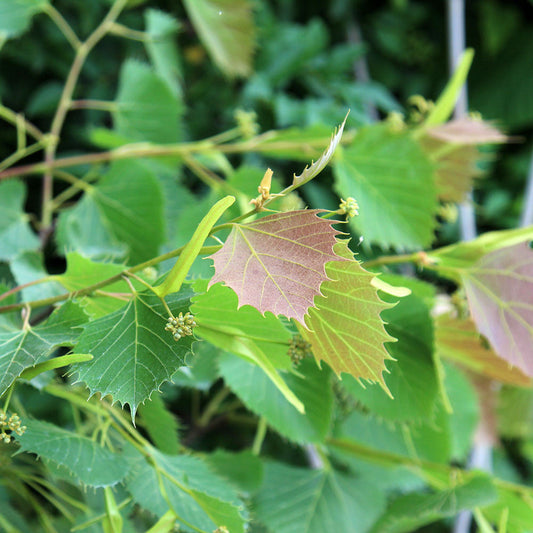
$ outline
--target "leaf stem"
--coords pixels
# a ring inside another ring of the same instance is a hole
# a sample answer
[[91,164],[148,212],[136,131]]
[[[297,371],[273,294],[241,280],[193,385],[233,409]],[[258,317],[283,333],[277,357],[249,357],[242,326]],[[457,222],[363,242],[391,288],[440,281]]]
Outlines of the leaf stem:
[[42,9],[50,18],[54,22],[58,28],[63,34],[76,52],[81,45],[81,42],[72,28],[69,24],[64,18],[59,11],[54,8],[52,4],[48,3],[43,3]]
[[254,440],[251,451],[254,455],[259,456],[261,451],[261,449],[267,430],[267,425],[265,417],[260,417],[258,423]]
[[422,256],[423,252],[416,252],[411,254],[396,255],[392,256],[383,256],[376,259],[371,260],[363,262],[363,266],[366,268],[372,268],[381,266],[401,263],[412,262],[416,264],[421,264],[423,260],[422,261]]
[[212,417],[215,415],[223,401],[228,397],[231,392],[231,390],[226,386],[222,388],[213,396],[203,412],[197,423],[198,427],[206,427],[209,423]]

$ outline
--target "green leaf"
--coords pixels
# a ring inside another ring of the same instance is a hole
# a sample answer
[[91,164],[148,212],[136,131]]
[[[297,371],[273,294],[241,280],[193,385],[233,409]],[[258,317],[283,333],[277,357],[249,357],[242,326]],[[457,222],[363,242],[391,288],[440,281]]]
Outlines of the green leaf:
[[521,533],[533,530],[533,489],[522,486],[516,488],[498,486],[498,498],[496,502],[489,506],[482,509],[483,513],[487,519],[494,523],[499,523],[504,512],[507,516],[506,523],[506,533]]
[[335,188],[341,197],[354,197],[360,205],[359,216],[352,218],[351,223],[357,232],[369,243],[375,243],[383,247],[394,247],[398,249],[417,249],[429,246],[433,240],[433,233],[436,226],[435,216],[438,208],[434,179],[433,166],[418,144],[406,132],[392,132],[387,124],[381,124],[360,129],[352,144],[336,157],[334,164]]
[[366,533],[385,506],[385,498],[383,493],[378,491],[366,480],[360,480],[335,471],[307,470],[284,465],[280,463],[268,462],[265,467],[265,478],[262,488],[256,495],[254,502],[255,513],[259,521],[266,525],[271,532],[280,533],[350,532]]
[[145,12],[146,31],[150,37],[145,43],[146,49],[148,54],[157,74],[165,81],[174,94],[181,96],[181,84],[183,77],[181,61],[176,42],[176,34],[179,29],[179,23],[171,16],[165,12],[154,9],[147,9]]
[[350,376],[343,377],[342,386],[355,399],[367,408],[374,414],[393,421],[412,421],[432,418],[438,393],[438,382],[432,356],[433,348],[433,328],[429,310],[422,300],[412,293],[401,300],[394,308],[385,310],[382,314],[383,319],[387,325],[387,331],[399,341],[388,345],[389,353],[397,361],[389,365],[390,373],[385,375],[385,383],[393,398],[388,395],[382,388],[375,385],[363,386]]
[[232,484],[238,488],[241,493],[251,493],[256,491],[260,486],[263,479],[263,463],[260,458],[249,450],[245,450],[240,452],[231,452],[217,448],[215,452],[205,455],[204,459],[214,472],[223,478],[229,480]]
[[147,431],[152,441],[161,452],[171,455],[175,455],[179,453],[179,441],[178,437],[179,425],[177,420],[170,410],[168,410],[160,394],[152,394],[150,399],[140,406],[139,411],[142,421],[142,425]]
[[152,258],[157,255],[164,238],[163,199],[161,187],[156,177],[148,166],[138,161],[115,161],[98,184],[89,188],[80,202],[73,208],[60,214],[58,225],[58,245],[64,249],[78,251],[90,258],[123,255],[123,244],[127,245],[130,263],[135,264]]
[[[198,458],[190,456],[168,456],[152,450],[150,463],[137,452],[129,452],[131,465],[130,472],[125,484],[136,502],[159,517],[164,515],[170,507],[178,517],[179,522],[197,531],[212,533],[218,526],[225,525],[231,532],[239,533],[244,531],[244,518],[240,511],[244,506],[233,488],[224,480],[210,471],[206,464]],[[162,484],[166,498],[161,493],[160,484]]]
[[[39,240],[35,234],[31,231],[29,224],[29,216],[24,213],[23,208],[26,194],[23,182],[13,180],[0,183],[0,261],[9,261],[22,252],[30,250],[36,250],[39,246]],[[9,2],[1,2],[0,10],[4,4]],[[2,21],[2,16],[0,12],[0,21]]]
[[391,358],[384,346],[384,342],[393,342],[394,338],[386,332],[380,313],[391,306],[381,300],[371,282],[375,275],[365,271],[354,258],[345,241],[339,241],[334,248],[336,255],[346,260],[330,262],[326,266],[326,272],[329,279],[321,285],[322,296],[315,298],[315,307],[311,308],[305,320],[308,329],[300,327],[300,331],[305,340],[310,343],[317,362],[323,360],[339,375],[344,372],[356,378],[361,378],[379,383],[386,387],[382,374],[385,369],[385,360]]
[[21,435],[15,437],[21,446],[20,450],[33,453],[58,465],[67,469],[80,483],[94,487],[101,487],[113,485],[120,481],[126,476],[128,469],[128,464],[122,456],[101,446],[91,439],[63,429],[49,423],[36,420],[24,420],[27,430]]
[[120,75],[119,89],[116,98],[117,109],[114,115],[114,125],[117,132],[132,141],[150,142],[160,144],[180,142],[183,136],[181,120],[184,110],[183,102],[169,86],[166,80],[157,75],[145,64],[132,60],[127,60],[123,65]]
[[252,57],[254,45],[254,28],[252,14],[252,3],[248,0],[185,0],[184,4],[199,36],[214,61],[223,72],[230,76],[247,76],[252,71]]
[[313,296],[320,294],[321,283],[326,280],[325,265],[327,261],[341,260],[334,253],[335,235],[340,233],[332,227],[334,221],[322,219],[318,216],[320,210],[302,210],[269,215],[249,224],[233,224],[232,230],[223,247],[210,257],[214,263],[215,273],[209,285],[222,281],[236,292],[239,298],[239,306],[250,304],[262,313],[269,311],[276,315],[280,314],[295,319],[304,325],[304,315],[313,304]]
[[[165,380],[169,380],[177,368],[185,364],[184,359],[191,351],[193,337],[185,337],[176,342],[165,328],[168,316],[160,299],[150,291],[138,294],[122,309],[93,321],[86,326],[76,346],[76,351],[80,353],[90,353],[95,357],[91,362],[73,366],[73,371],[77,373],[78,380],[86,383],[92,394],[99,393],[103,396],[111,395],[114,401],[129,405],[133,419],[139,404],[149,398],[153,391],[158,389]],[[187,287],[181,291],[168,297],[167,302],[175,317],[180,312],[186,313],[189,309],[192,290]]]
[[298,443],[312,442],[317,443],[323,441],[330,427],[333,405],[333,395],[330,384],[330,373],[325,369],[321,371],[313,361],[304,361],[298,369],[299,375],[287,374],[282,377],[287,386],[304,405],[305,415],[297,410],[260,368],[241,359],[228,354],[219,358],[220,373],[226,383],[251,411],[265,418],[270,426],[284,436]]
[[508,438],[521,439],[530,439],[533,435],[533,387],[525,388],[519,387],[503,386],[498,395],[497,415],[498,427],[498,434]]
[[384,514],[374,525],[371,532],[378,533],[410,533],[423,526],[444,518],[456,516],[460,511],[486,505],[497,499],[497,492],[490,478],[485,474],[476,473],[470,476],[467,481],[459,483],[451,488],[439,491],[414,493],[398,496],[389,503],[387,510]]
[[464,285],[472,316],[478,329],[489,341],[498,355],[517,367],[529,376],[533,376],[533,360],[529,356],[533,342],[533,250],[530,242],[523,242],[491,252],[484,256],[463,274]]
[[0,0],[0,41],[5,39],[19,36],[29,28],[32,17],[36,14],[44,10],[48,4],[48,0]]
[[87,317],[80,306],[72,302],[67,302],[53,313],[46,323],[35,327],[27,326],[23,329],[6,332],[0,332],[0,397],[15,379],[26,369],[46,360],[55,348],[62,346],[72,346],[80,335],[82,330],[77,327],[86,322]]

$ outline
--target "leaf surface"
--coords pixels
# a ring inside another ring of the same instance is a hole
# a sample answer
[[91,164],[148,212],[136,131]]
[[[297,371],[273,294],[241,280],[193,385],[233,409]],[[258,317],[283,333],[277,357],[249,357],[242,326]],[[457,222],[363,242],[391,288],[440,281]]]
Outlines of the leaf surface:
[[252,14],[252,3],[248,0],[185,0],[184,4],[197,32],[212,58],[220,69],[226,74],[232,76],[247,76],[252,71],[252,57],[254,45],[254,28]]
[[385,361],[392,358],[385,348],[384,343],[394,341],[393,337],[386,332],[380,313],[391,306],[381,300],[371,282],[375,275],[363,269],[358,262],[353,259],[353,255],[345,242],[338,242],[335,246],[335,254],[347,260],[330,262],[326,266],[326,272],[330,279],[322,284],[321,290],[324,296],[315,297],[315,307],[311,308],[305,320],[308,329],[300,327],[300,332],[307,342],[311,343],[313,353],[317,361],[325,361],[339,376],[343,371],[358,379],[362,378],[374,382],[379,382],[386,388],[382,373],[386,369]]
[[71,302],[67,302],[52,314],[45,324],[34,327],[29,326],[25,329],[6,332],[0,332],[0,396],[24,370],[46,360],[54,349],[61,346],[72,346],[83,331],[78,326],[86,322],[87,317],[79,305]]
[[360,205],[359,216],[351,219],[351,223],[356,230],[366,241],[386,247],[417,249],[429,246],[433,240],[433,232],[436,225],[435,217],[438,207],[434,179],[433,166],[417,142],[405,133],[391,132],[386,124],[362,128],[352,143],[334,162],[335,188],[341,197],[354,197]]
[[122,456],[103,447],[93,440],[75,433],[68,431],[46,422],[35,420],[29,420],[24,422],[27,428],[24,434],[16,437],[21,446],[21,450],[33,453],[67,469],[82,484],[94,487],[101,487],[113,485],[120,481],[126,476],[128,469],[128,464]]
[[533,376],[533,254],[529,241],[527,241],[493,251],[485,255],[463,274],[464,285],[472,316],[479,331],[487,338],[498,355],[517,367],[529,376]]
[[[93,321],[87,325],[76,346],[76,352],[93,354],[94,359],[87,364],[74,365],[73,369],[77,374],[78,380],[86,383],[92,394],[99,392],[102,396],[111,395],[114,401],[119,401],[122,405],[129,404],[133,418],[139,404],[147,399],[165,380],[169,380],[175,371],[184,364],[185,356],[190,353],[193,340],[192,336],[183,337],[178,342],[174,341],[171,334],[165,330],[168,316],[159,298],[147,291],[136,295],[124,308]],[[166,298],[167,302],[175,317],[180,312],[186,313],[189,309],[192,290],[188,287]]]
[[29,224],[29,217],[24,213],[23,208],[26,194],[24,184],[19,181],[14,180],[0,183],[0,261],[9,261],[15,257],[19,253],[30,250],[36,250],[39,246],[39,240],[35,234],[31,231]]
[[15,37],[21,34],[27,30],[34,15],[43,10],[48,2],[48,0],[18,0],[14,2],[13,0],[0,0],[0,42],[5,38]]
[[435,324],[435,338],[436,350],[444,357],[456,362],[472,371],[479,373],[500,382],[521,386],[527,386],[531,385],[531,379],[516,367],[511,366],[494,352],[491,348],[482,342],[482,338],[477,330],[474,322],[470,319],[459,319],[448,314],[437,317]]
[[280,533],[308,533],[321,532],[366,533],[385,506],[385,496],[366,480],[359,480],[332,470],[312,470],[297,468],[279,463],[270,462],[265,465],[265,479],[262,487],[255,497],[254,507],[257,518],[273,532]]
[[247,225],[234,224],[232,230],[223,247],[210,257],[214,261],[215,273],[209,285],[222,281],[236,292],[239,298],[239,306],[250,304],[262,313],[269,311],[276,315],[280,314],[295,319],[304,325],[304,316],[308,309],[314,305],[313,297],[320,294],[320,286],[327,278],[325,270],[325,262],[340,260],[334,253],[335,235],[339,233],[332,227],[333,221],[318,218],[319,210],[303,210],[269,215]]

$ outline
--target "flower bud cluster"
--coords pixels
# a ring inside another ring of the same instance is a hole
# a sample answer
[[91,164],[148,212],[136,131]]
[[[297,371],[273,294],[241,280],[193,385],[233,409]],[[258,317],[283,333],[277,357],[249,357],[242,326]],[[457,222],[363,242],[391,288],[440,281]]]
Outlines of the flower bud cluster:
[[177,341],[181,338],[185,336],[189,336],[193,334],[193,329],[196,325],[193,315],[189,312],[184,315],[180,312],[177,317],[169,317],[166,324],[165,330],[171,333],[175,341]]
[[288,350],[288,354],[293,364],[297,365],[305,358],[311,356],[311,344],[304,340],[302,336],[298,334],[293,336],[291,340],[290,345]]
[[20,436],[24,433],[27,428],[21,425],[21,421],[19,416],[15,412],[8,418],[7,414],[0,410],[0,440],[7,444],[11,442],[12,438],[12,433],[15,433]]
[[339,206],[339,214],[345,214],[347,218],[351,218],[358,215],[359,206],[356,200],[352,197],[348,197],[347,200],[341,199],[341,202]]

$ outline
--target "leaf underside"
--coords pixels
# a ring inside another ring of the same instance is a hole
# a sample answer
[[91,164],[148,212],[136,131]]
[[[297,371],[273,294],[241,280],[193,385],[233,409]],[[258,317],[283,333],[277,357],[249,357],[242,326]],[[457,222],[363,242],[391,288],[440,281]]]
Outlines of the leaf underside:
[[235,224],[223,247],[209,258],[214,260],[215,274],[209,283],[223,282],[237,293],[240,306],[248,304],[256,308],[262,313],[269,311],[276,315],[283,315],[297,320],[304,326],[304,316],[308,309],[314,305],[313,298],[320,294],[320,286],[327,278],[325,266],[328,261],[342,260],[333,251],[338,231],[333,228],[334,221],[318,218],[319,210],[301,210],[270,215],[246,225]]
[[326,265],[326,271],[330,279],[321,286],[322,295],[315,299],[315,307],[310,309],[305,319],[308,329],[298,328],[306,341],[311,343],[313,352],[317,362],[324,360],[339,376],[343,371],[358,379],[362,378],[374,382],[378,382],[386,389],[382,374],[386,370],[385,361],[392,358],[384,347],[384,343],[396,340],[386,332],[380,313],[391,306],[381,300],[371,282],[375,275],[363,269],[354,258],[345,241],[335,244],[335,253],[347,260],[331,262]]
[[479,331],[487,338],[498,355],[519,368],[529,376],[533,375],[533,253],[529,241],[509,246],[486,254],[464,273],[464,285],[472,316]]

